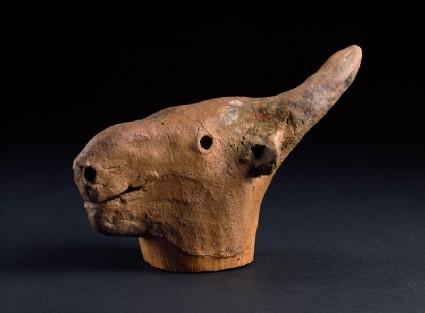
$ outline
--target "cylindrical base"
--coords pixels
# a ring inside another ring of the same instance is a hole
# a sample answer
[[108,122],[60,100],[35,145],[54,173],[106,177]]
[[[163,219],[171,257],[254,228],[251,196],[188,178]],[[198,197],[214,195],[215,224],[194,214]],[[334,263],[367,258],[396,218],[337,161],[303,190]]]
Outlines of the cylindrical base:
[[164,239],[158,238],[139,238],[140,246],[144,260],[152,266],[160,269],[179,272],[194,272],[217,271],[244,266],[252,262],[254,255],[254,248],[244,254],[226,258],[219,258],[211,256],[198,256],[190,255],[179,250],[173,245]]

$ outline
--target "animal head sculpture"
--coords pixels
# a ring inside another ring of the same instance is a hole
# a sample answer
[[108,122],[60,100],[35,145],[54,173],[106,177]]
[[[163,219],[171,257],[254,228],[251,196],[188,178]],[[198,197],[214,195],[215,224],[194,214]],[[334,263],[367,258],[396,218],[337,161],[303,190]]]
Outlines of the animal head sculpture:
[[213,271],[242,266],[252,262],[261,201],[272,178],[279,166],[308,130],[322,118],[354,80],[361,61],[361,49],[357,46],[351,46],[336,53],[313,75],[295,89],[268,98],[229,97],[213,99],[194,104],[172,107],[158,112],[144,119],[112,126],[95,136],[85,147],[75,160],[73,166],[76,182],[83,198],[90,222],[97,231],[107,235],[140,237],[140,243],[144,259],[154,267],[175,271]]

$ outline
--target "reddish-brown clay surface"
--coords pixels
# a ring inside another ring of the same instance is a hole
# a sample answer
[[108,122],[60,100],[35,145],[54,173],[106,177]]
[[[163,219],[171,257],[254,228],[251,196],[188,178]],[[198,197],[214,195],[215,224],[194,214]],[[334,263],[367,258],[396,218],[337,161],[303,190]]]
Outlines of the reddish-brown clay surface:
[[334,54],[318,71],[295,89],[267,98],[228,97],[209,100],[194,104],[172,107],[158,112],[142,120],[115,125],[104,130],[92,139],[74,161],[75,180],[83,198],[90,222],[102,234],[139,237],[144,259],[153,266],[171,271],[213,271],[242,266],[252,262],[254,254],[254,244],[261,202],[268,186],[278,167],[303,136],[333,105],[353,81],[361,63],[361,49],[357,46],[351,46]]

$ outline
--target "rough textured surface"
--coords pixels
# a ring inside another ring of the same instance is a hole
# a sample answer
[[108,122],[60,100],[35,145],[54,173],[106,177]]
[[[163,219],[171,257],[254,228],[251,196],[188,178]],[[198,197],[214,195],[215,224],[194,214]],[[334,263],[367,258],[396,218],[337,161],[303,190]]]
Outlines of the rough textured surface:
[[351,46],[336,53],[313,75],[297,88],[269,98],[228,97],[209,100],[194,104],[172,107],[158,112],[142,120],[115,125],[101,132],[92,139],[74,161],[75,180],[83,197],[90,221],[94,228],[100,232],[109,235],[141,237],[140,242],[145,261],[156,267],[176,271],[214,271],[246,265],[253,260],[255,237],[262,198],[274,174],[285,158],[307,132],[332,106],[353,81],[361,62],[361,49],[357,46]]

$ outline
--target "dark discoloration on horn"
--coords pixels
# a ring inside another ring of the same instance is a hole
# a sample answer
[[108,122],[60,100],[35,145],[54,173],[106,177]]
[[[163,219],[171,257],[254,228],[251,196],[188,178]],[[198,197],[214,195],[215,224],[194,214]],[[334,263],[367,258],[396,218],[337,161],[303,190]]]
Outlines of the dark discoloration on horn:
[[190,105],[172,107],[158,112],[142,120],[111,126],[94,137],[77,157],[73,163],[75,181],[83,197],[90,222],[96,230],[106,235],[139,237],[144,259],[155,267],[176,271],[213,271],[245,265],[253,261],[255,239],[261,202],[271,179],[282,162],[303,136],[330,108],[352,82],[360,65],[361,51],[357,46],[352,46],[335,54],[313,75],[297,88],[273,97],[263,98],[231,97],[213,99]]
[[287,126],[289,135],[284,138],[286,144],[284,146],[288,153],[294,148],[308,130],[320,120],[337,101],[354,80],[360,66],[362,57],[362,51],[360,47],[353,45],[335,53],[320,68],[316,73],[312,75],[300,85],[294,89],[269,98],[258,106],[258,111],[266,115],[277,119]]

